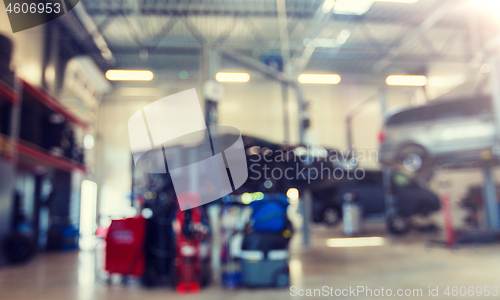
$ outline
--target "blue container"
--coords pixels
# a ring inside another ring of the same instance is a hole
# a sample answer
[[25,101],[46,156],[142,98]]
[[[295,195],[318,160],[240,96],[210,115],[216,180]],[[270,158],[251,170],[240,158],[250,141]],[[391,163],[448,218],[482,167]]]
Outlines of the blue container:
[[71,225],[67,225],[62,228],[61,233],[61,250],[77,250],[78,248],[79,235],[79,231],[76,227]]

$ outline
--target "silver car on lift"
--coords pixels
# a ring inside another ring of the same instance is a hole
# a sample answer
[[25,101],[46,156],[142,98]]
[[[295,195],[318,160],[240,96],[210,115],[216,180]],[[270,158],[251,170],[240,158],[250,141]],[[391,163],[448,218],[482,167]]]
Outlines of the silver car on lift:
[[479,160],[489,159],[493,157],[492,153],[497,154],[499,149],[496,133],[491,97],[480,96],[476,97],[445,101],[437,100],[426,105],[400,110],[387,117],[382,130],[379,136],[380,148],[379,158],[381,162],[390,164],[401,163],[411,171],[417,171],[431,163],[451,164],[473,162]]

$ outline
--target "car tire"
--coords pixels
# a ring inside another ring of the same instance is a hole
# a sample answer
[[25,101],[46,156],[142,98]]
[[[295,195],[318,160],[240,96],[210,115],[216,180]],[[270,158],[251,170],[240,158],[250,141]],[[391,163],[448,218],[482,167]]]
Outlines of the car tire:
[[406,169],[412,172],[416,172],[420,170],[427,165],[428,160],[428,156],[426,150],[422,147],[418,145],[408,145],[399,150],[397,156],[398,162],[402,163],[405,168]]
[[5,256],[10,263],[15,264],[19,264],[24,263],[30,260],[34,255],[36,251],[36,246],[34,241],[32,237],[17,233],[13,233],[8,235],[4,242],[4,246]]
[[400,235],[406,234],[411,230],[412,226],[411,219],[407,216],[405,216],[400,214],[396,214],[391,216],[387,219],[387,227],[389,232],[393,234]]
[[288,288],[290,284],[290,279],[289,270],[287,269],[285,269],[281,271],[276,275],[275,280],[274,286],[281,289],[284,288]]
[[331,206],[324,209],[322,213],[322,221],[328,226],[335,226],[339,224],[342,218],[342,215],[340,209],[336,207]]

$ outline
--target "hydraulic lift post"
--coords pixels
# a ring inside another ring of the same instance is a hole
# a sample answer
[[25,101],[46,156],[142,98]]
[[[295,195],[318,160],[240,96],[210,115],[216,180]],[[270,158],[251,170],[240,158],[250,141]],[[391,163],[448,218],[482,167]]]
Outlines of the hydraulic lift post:
[[[499,206],[498,202],[495,182],[492,167],[489,166],[484,168],[484,186],[483,193],[485,201],[485,207],[487,210],[486,214],[488,218],[488,225],[490,230],[495,231],[499,231],[500,227]],[[490,72],[490,82],[492,89],[492,101],[495,121],[497,136],[497,143],[500,142],[500,68],[500,58],[498,54],[492,54],[490,58],[491,71]]]

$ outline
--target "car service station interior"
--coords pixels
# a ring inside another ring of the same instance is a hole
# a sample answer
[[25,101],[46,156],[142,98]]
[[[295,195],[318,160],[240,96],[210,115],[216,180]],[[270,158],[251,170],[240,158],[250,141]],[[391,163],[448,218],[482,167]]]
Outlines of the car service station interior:
[[0,2],[0,300],[195,299],[277,300],[298,298],[403,299],[499,299],[500,288],[500,0],[12,0]]

